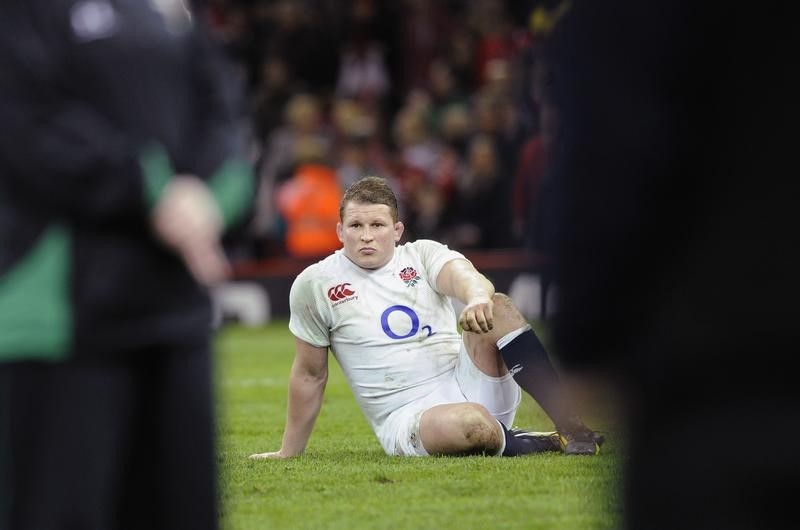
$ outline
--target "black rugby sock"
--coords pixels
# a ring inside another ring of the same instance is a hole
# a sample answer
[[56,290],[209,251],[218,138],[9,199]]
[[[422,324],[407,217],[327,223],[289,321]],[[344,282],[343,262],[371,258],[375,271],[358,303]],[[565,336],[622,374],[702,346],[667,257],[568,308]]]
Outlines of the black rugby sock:
[[553,422],[557,430],[562,432],[571,431],[582,425],[572,411],[563,385],[544,347],[532,329],[528,329],[504,344],[505,337],[498,342],[500,354],[509,370],[520,387],[526,392],[533,397]]

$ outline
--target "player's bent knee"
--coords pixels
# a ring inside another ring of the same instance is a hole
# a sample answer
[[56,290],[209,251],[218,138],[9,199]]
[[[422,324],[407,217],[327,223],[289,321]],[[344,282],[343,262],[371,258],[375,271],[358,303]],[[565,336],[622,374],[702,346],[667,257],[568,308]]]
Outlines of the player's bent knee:
[[491,451],[499,449],[501,442],[498,422],[493,418],[486,408],[479,404],[475,403],[466,403],[460,412],[460,416],[459,421],[464,444],[466,449],[476,451],[474,452]]
[[486,453],[495,454],[502,445],[502,432],[497,422],[484,406],[477,403],[464,403],[440,405],[433,407],[424,413],[421,419],[420,432],[423,444],[430,455],[465,455]]
[[515,306],[513,302],[509,296],[503,293],[495,293],[493,297],[493,310],[495,325],[497,327],[502,327],[505,332],[509,332],[529,324],[520,312]]

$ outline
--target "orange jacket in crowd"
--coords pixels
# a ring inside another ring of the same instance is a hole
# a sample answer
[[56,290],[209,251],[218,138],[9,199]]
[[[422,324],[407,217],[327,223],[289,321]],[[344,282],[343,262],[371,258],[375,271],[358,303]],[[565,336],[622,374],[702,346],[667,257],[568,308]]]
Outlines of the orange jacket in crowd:
[[328,167],[316,164],[304,164],[299,166],[292,177],[280,188],[277,198],[278,208],[286,223],[286,248],[293,257],[304,258],[323,257],[342,247],[335,230],[339,217],[339,204],[343,194],[335,172]]

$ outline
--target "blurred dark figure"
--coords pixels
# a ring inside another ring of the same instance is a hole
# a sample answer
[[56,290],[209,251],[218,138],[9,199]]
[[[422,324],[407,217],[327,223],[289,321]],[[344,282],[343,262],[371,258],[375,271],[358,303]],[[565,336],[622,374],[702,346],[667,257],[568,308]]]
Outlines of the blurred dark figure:
[[628,410],[631,452],[627,460],[624,517],[628,529],[707,529],[784,528],[796,525],[795,489],[800,479],[800,457],[794,445],[800,425],[796,377],[788,365],[797,350],[800,328],[797,323],[798,275],[796,201],[787,182],[795,177],[799,93],[790,64],[796,62],[796,13],[780,3],[711,6],[704,2],[576,2],[561,35],[561,61],[557,68],[566,150],[558,162],[563,184],[563,220],[559,262],[561,298],[553,336],[562,362],[573,369],[604,368],[620,379]]
[[543,99],[540,114],[540,124],[538,130],[527,139],[521,148],[520,159],[514,172],[510,202],[512,217],[512,227],[517,237],[530,251],[551,252],[553,227],[547,226],[545,215],[539,211],[540,201],[543,210],[548,207],[547,196],[541,197],[541,189],[548,190],[553,186],[548,186],[551,161],[558,137],[559,120],[557,106]]
[[90,529],[215,529],[218,524],[210,354],[212,308],[205,286],[224,280],[228,268],[220,238],[246,215],[254,184],[237,127],[236,87],[229,86],[225,62],[181,2],[114,2],[107,0],[6,0],[0,4],[0,215],[0,528],[13,530]]

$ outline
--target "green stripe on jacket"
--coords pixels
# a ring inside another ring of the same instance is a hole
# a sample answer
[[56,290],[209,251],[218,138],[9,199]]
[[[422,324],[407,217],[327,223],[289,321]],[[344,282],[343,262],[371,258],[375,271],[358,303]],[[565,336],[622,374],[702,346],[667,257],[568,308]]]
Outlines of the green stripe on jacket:
[[72,317],[69,300],[70,251],[71,239],[67,230],[61,226],[54,226],[43,233],[36,245],[19,262],[0,278],[0,361],[27,360],[42,360],[57,361],[66,357],[72,336]]

